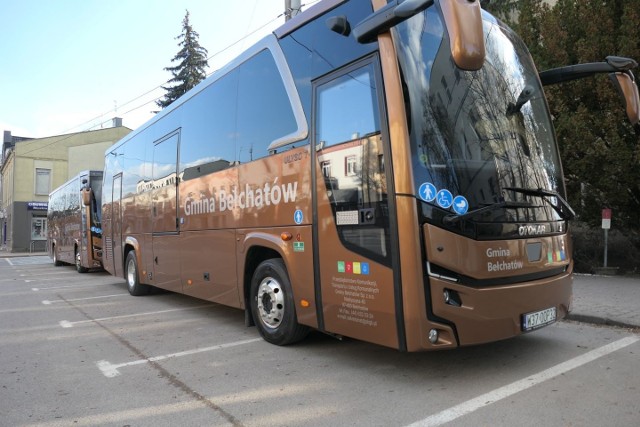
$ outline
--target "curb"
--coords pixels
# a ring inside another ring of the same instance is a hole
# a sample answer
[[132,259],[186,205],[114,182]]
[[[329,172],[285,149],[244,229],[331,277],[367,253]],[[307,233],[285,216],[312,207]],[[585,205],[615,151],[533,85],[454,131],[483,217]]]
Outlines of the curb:
[[607,318],[596,316],[581,314],[570,313],[565,316],[564,320],[568,320],[586,323],[606,326],[610,326],[628,329],[636,329],[640,328],[640,325],[636,325]]

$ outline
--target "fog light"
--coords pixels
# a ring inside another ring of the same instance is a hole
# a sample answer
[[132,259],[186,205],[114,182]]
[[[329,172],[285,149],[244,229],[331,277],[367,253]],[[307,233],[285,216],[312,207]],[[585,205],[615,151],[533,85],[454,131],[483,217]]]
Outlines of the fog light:
[[435,329],[431,329],[429,333],[429,341],[433,344],[437,343],[439,335],[437,330]]
[[443,292],[444,302],[448,305],[454,306],[459,308],[462,304],[459,294],[454,290],[446,289],[445,288]]

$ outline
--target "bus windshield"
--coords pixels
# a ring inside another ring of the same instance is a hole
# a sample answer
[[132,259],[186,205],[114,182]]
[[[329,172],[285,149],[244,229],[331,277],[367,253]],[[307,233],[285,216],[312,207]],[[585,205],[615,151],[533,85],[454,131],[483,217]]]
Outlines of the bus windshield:
[[[486,48],[486,61],[479,71],[465,71],[457,68],[453,62],[446,30],[436,7],[432,7],[397,26],[395,40],[402,74],[413,165],[415,193],[418,199],[453,215],[467,215],[471,221],[490,222],[560,221],[565,219],[553,195],[564,197],[564,187],[558,151],[549,113],[536,69],[526,47],[519,37],[488,14],[483,12],[483,26]],[[467,214],[482,209],[477,216]]]

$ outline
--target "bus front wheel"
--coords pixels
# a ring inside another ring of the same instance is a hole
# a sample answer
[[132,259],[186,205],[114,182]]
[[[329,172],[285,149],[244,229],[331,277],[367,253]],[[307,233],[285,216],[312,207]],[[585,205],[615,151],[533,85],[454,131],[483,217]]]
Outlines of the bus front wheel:
[[125,276],[127,283],[129,293],[134,296],[139,296],[143,295],[148,294],[150,289],[148,285],[142,284],[140,283],[138,273],[138,268],[136,256],[135,251],[132,250],[128,253],[125,264]]
[[292,290],[284,262],[278,258],[263,261],[256,269],[252,278],[250,295],[251,309],[255,323],[261,336],[268,342],[277,345],[288,345],[301,340],[309,333],[309,327],[298,324]]

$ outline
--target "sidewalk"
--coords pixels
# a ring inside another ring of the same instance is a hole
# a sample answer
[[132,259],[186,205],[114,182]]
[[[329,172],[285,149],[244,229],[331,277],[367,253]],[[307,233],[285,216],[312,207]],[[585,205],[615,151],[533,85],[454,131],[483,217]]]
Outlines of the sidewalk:
[[[587,275],[583,274],[575,274],[573,292],[574,296],[572,310],[566,319],[587,323],[632,328],[640,328],[640,277]],[[47,252],[23,253],[12,253],[0,250],[0,258],[32,256],[47,256]]]
[[573,291],[574,297],[572,311],[566,319],[583,322],[631,328],[640,328],[640,277],[614,276],[603,276],[576,274],[574,278],[574,286]]

